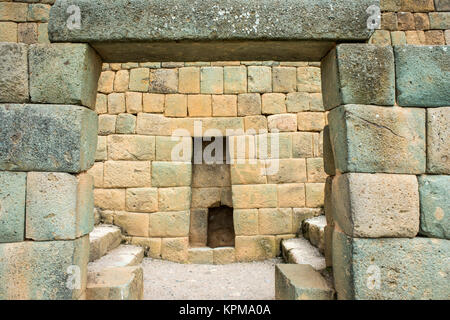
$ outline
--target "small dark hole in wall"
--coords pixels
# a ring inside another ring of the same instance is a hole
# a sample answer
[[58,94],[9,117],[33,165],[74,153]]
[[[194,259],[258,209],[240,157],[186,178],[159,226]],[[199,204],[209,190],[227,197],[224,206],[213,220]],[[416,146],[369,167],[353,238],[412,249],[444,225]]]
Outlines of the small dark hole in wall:
[[226,206],[221,206],[214,208],[208,208],[208,217],[207,246],[211,248],[235,246],[235,236],[233,218],[233,208]]

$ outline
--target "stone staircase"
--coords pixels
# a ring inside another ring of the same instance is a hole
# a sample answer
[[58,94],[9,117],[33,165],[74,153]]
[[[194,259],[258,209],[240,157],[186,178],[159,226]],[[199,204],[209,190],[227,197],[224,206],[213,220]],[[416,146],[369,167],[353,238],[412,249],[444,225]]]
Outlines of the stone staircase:
[[282,241],[281,248],[282,256],[286,263],[277,265],[275,272],[276,299],[281,300],[333,300],[335,296],[332,273],[330,269],[326,267],[325,257],[323,255],[325,250],[324,231],[326,224],[326,220],[324,215],[303,221],[299,237],[285,240]]
[[86,293],[86,300],[139,300],[143,298],[143,271],[140,265],[144,256],[144,250],[142,247],[130,245],[121,245],[122,236],[120,228],[111,225],[101,224],[96,226],[90,235],[90,261],[88,265],[88,279]]

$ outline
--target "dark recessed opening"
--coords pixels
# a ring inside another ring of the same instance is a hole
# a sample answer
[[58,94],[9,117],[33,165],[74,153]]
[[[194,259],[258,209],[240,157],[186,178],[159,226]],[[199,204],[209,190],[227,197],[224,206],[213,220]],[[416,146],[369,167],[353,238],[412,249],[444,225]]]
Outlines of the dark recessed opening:
[[224,247],[229,247],[235,245],[235,236],[233,220],[233,208],[226,206],[222,206],[214,208],[208,208],[208,217],[207,240],[207,246],[211,248]]

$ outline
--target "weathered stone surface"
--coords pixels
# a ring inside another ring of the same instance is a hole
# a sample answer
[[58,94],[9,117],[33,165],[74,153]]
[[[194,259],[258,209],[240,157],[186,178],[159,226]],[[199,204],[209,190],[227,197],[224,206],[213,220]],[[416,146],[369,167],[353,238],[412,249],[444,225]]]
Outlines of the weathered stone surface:
[[128,211],[139,212],[154,212],[158,211],[158,188],[128,188],[126,191],[126,208]]
[[427,173],[440,174],[450,174],[450,125],[449,127],[450,119],[450,107],[445,107],[441,108],[428,108],[427,111]]
[[233,212],[233,218],[234,228],[235,234],[239,236],[244,235],[259,235],[258,218],[258,209],[235,209]]
[[[79,298],[86,287],[87,270],[89,246],[89,240],[87,236],[71,241],[50,241],[46,242],[28,241],[16,243],[12,243],[0,244],[0,275],[2,279],[0,283],[0,299],[5,300],[69,300]],[[69,277],[77,274],[76,267],[79,267],[80,283],[80,287],[72,289],[66,284],[71,283],[75,285],[75,282],[68,282]]]
[[149,215],[149,237],[179,237],[188,236],[189,232],[189,226],[190,216],[189,211],[180,211],[176,212],[161,212],[153,213]]
[[282,253],[284,258],[288,263],[303,264],[308,264],[313,268],[318,271],[322,270],[326,267],[324,258],[317,248],[314,247],[307,239],[301,238],[291,238],[293,239],[282,240]]
[[0,89],[0,102],[20,103],[29,101],[28,76],[28,70],[27,45],[16,43],[0,43]]
[[235,248],[233,247],[218,247],[220,248],[215,248],[213,251],[213,260],[214,264],[227,264],[234,263],[235,261]]
[[124,188],[128,187],[132,188],[141,187],[147,187],[151,186],[151,166],[149,161],[106,161],[104,164],[104,184],[106,188]]
[[277,189],[275,184],[268,185],[262,184],[260,185],[232,185],[232,191],[233,207],[236,209],[264,208],[273,208],[277,207]]
[[336,175],[333,180],[332,187],[332,197],[334,205],[333,219],[346,234],[353,237],[370,238],[392,237],[409,238],[415,237],[419,230],[419,218],[420,214],[418,185],[416,176],[412,175],[377,174],[355,173],[348,173],[341,175]]
[[[283,208],[300,208],[305,206],[305,187],[303,183],[291,183],[287,184],[281,184],[277,185],[278,195],[278,207]],[[295,232],[296,230],[292,230]]]
[[324,169],[325,173],[332,176],[336,174],[335,161],[330,138],[330,129],[328,124],[324,129],[323,132],[323,155]]
[[326,56],[322,62],[322,71],[323,101],[326,110],[330,110],[340,105],[347,104],[385,105],[390,106],[394,105],[395,99],[395,81],[394,58],[392,47],[362,44],[340,44]]
[[423,175],[418,177],[419,181],[420,205],[421,209],[420,218],[420,233],[432,237],[450,239],[450,202],[448,194],[450,189],[450,176],[446,175]]
[[[214,0],[192,2],[188,5],[181,0],[161,1],[134,0],[130,3],[124,0],[111,2],[107,0],[92,2],[78,0],[74,2],[59,1],[52,7],[49,28],[50,39],[55,42],[96,42],[95,47],[106,60],[123,61],[219,61],[230,60],[238,51],[243,60],[265,60],[274,59],[274,55],[286,58],[294,56],[310,58],[302,61],[319,60],[331,47],[330,41],[341,40],[352,40],[363,41],[369,38],[371,32],[367,28],[367,16],[366,9],[371,5],[380,5],[378,0],[364,0],[356,2],[347,0],[336,3],[330,0],[320,2],[291,0],[282,2],[229,0],[219,4]],[[83,22],[80,29],[70,30],[66,27],[67,21],[67,8],[69,4],[78,5],[83,15]],[[248,44],[236,42],[222,42],[226,40],[282,40],[284,41],[261,47],[253,46],[249,51]],[[294,40],[313,41],[309,44],[291,47]],[[188,47],[181,41],[177,44],[173,40],[191,40]],[[218,47],[219,42],[212,46],[206,41],[220,41],[223,43]],[[176,50],[167,49],[174,44],[180,47]],[[124,21],[128,23],[118,25],[116,21]],[[205,60],[209,55],[215,59]],[[160,59],[163,51],[166,58]],[[182,46],[191,49],[183,51]],[[290,48],[288,40],[292,40]],[[103,18],[97,19],[100,14]],[[163,40],[165,44],[161,46]]]
[[90,243],[89,250],[89,261],[91,262],[99,259],[107,253],[120,245],[122,236],[120,228],[116,226],[110,225],[99,225],[95,227],[89,236]]
[[26,173],[7,172],[0,172],[0,243],[9,242],[19,242],[24,240],[25,218],[25,206],[26,184]]
[[334,153],[336,170],[343,172],[375,172],[417,174],[425,172],[426,161],[425,152],[425,110],[412,108],[390,108],[373,106],[351,105],[345,105],[332,110],[328,116],[330,131],[330,138]]
[[191,208],[205,208],[216,207],[220,205],[221,201],[222,189],[214,187],[215,188],[193,188],[192,193]]
[[110,160],[155,160],[155,137],[150,136],[132,135],[111,135],[107,137],[108,141],[108,156]]
[[258,210],[259,212],[259,234],[288,234],[292,232],[292,208],[263,208]]
[[61,171],[75,173],[86,170],[93,165],[95,156],[97,141],[97,116],[94,112],[83,107],[64,105],[27,105],[5,104],[0,106],[0,122],[2,126],[0,133],[0,170],[27,171]]
[[450,74],[448,62],[450,59],[450,46],[396,46],[395,51],[396,76],[397,90],[398,92],[397,96],[398,104],[402,106],[416,106],[427,107],[450,106],[450,96],[447,91],[450,86]]
[[83,173],[77,176],[65,173],[51,173],[29,172],[27,176],[26,215],[26,238],[38,241],[65,240],[71,240],[78,238],[91,232],[94,225],[94,217],[93,212],[94,208],[93,183],[93,178],[89,174]]
[[144,257],[144,250],[142,247],[138,246],[123,244],[114,249],[110,251],[105,255],[99,259],[95,261],[88,264],[88,272],[100,271],[106,268],[117,267],[122,267],[133,266],[137,265],[141,263]]
[[30,46],[29,52],[30,80],[30,94],[32,103],[77,104],[85,105],[93,110],[95,107],[95,102],[97,91],[97,85],[101,70],[101,59],[93,49],[89,45],[83,44],[37,44]]
[[191,187],[174,187],[172,188],[159,188],[158,193],[159,191],[158,203],[159,211],[165,211],[163,212],[172,211],[188,210],[191,205]]
[[315,271],[310,265],[302,264],[278,264],[275,268],[275,300],[332,300],[334,296],[334,290],[330,288],[326,281],[319,272]]
[[235,243],[235,247],[236,261],[239,262],[252,261],[269,259],[275,257],[276,253],[276,245],[275,236],[262,236],[258,235],[256,236],[236,236]]
[[208,247],[200,247],[198,248],[190,248],[188,251],[188,263],[193,264],[213,264],[213,249],[212,249]]
[[446,240],[422,238],[418,237],[411,239],[369,239],[351,238],[335,229],[333,233],[333,269],[336,289],[339,299],[358,299],[396,300],[437,299],[448,300],[450,296],[448,289],[448,258],[450,254],[450,241]]
[[161,255],[162,259],[175,262],[182,263],[187,263],[188,259],[188,252],[189,240],[186,236],[185,238],[163,238],[162,240]]
[[192,167],[191,163],[177,162],[162,162],[156,161],[152,163],[152,182],[153,186],[162,187],[189,186],[191,185],[192,173]]
[[88,282],[86,292],[86,300],[141,300],[143,297],[144,286],[143,285],[143,271],[141,266],[129,266],[127,267],[116,267],[106,268],[100,271],[93,271],[88,273]]
[[149,235],[148,224],[149,226],[149,214],[145,213],[118,212],[113,213],[114,224],[121,228],[124,235],[136,236],[141,237],[148,237]]

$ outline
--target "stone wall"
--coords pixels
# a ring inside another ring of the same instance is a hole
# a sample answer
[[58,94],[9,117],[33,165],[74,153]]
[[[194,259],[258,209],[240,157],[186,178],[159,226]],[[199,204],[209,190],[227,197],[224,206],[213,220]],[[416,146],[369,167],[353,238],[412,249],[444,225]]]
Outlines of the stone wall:
[[[99,137],[95,166],[89,171],[95,178],[95,203],[105,221],[120,226],[130,242],[148,244],[150,256],[182,262],[189,261],[189,237],[192,247],[206,246],[207,208],[225,205],[234,208],[234,224],[236,235],[236,257],[238,261],[256,260],[275,256],[278,252],[280,239],[295,236],[303,219],[322,213],[324,177],[322,153],[322,132],[326,119],[321,97],[320,64],[304,62],[246,61],[222,62],[181,62],[105,64],[99,81],[96,110],[99,115]],[[192,136],[198,136],[193,127],[194,121],[202,121],[204,136],[208,136],[207,130],[217,129],[223,132],[227,129],[242,130],[229,137],[224,147],[234,145],[233,164],[192,164],[192,138],[183,138],[190,148],[181,161],[172,161],[171,152],[178,141],[170,141],[175,129],[184,129]],[[274,166],[276,161],[280,168],[275,174],[267,171]],[[268,153],[258,147],[268,140]],[[244,145],[245,151],[240,157],[237,153],[239,145]],[[202,250],[203,256],[212,257],[212,253]],[[278,156],[274,145],[279,144]],[[193,252],[192,259],[199,259]]]

